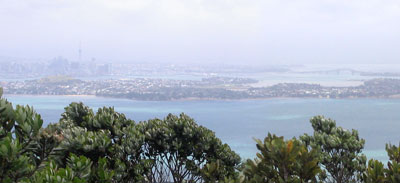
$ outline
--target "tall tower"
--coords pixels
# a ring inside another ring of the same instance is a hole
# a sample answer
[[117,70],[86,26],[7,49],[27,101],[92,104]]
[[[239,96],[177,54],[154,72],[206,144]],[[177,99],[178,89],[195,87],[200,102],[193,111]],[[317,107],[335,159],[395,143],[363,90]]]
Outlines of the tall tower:
[[80,59],[82,59],[82,55],[81,42],[79,42],[78,56],[78,60],[80,64],[82,60]]

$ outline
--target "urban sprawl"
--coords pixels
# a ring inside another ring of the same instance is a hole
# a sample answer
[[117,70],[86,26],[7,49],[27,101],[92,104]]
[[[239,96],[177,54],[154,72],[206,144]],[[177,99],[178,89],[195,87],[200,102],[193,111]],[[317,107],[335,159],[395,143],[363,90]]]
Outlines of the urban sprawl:
[[210,77],[199,80],[154,79],[150,78],[120,79],[112,79],[87,81],[61,76],[53,76],[40,79],[21,81],[14,81],[0,82],[0,86],[3,87],[6,94],[29,95],[92,95],[106,97],[124,98],[138,100],[174,100],[197,99],[254,99],[267,98],[290,97],[329,98],[346,98],[377,97],[381,98],[388,97],[395,97],[400,96],[400,79],[374,79],[365,81],[363,85],[348,87],[327,87],[317,84],[295,83],[282,83],[266,87],[252,87],[252,84],[257,82],[257,80],[246,78],[216,77]]

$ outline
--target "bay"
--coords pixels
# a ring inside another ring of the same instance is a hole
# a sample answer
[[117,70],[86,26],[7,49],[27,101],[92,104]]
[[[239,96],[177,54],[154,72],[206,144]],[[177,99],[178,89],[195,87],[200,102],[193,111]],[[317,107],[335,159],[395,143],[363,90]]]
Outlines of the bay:
[[45,125],[57,122],[65,107],[72,102],[82,102],[96,110],[103,106],[114,106],[117,111],[123,113],[129,118],[137,122],[155,118],[163,118],[169,113],[178,114],[183,112],[195,119],[197,123],[214,131],[219,138],[244,158],[254,158],[257,151],[253,138],[263,139],[270,132],[286,138],[297,137],[305,133],[312,134],[312,128],[309,122],[310,118],[316,115],[322,115],[336,120],[338,125],[348,129],[357,129],[360,136],[366,140],[364,153],[370,158],[374,158],[383,161],[387,161],[387,156],[384,150],[386,142],[398,145],[400,138],[399,128],[400,124],[400,99],[373,99],[367,98],[357,99],[279,99],[226,101],[210,100],[168,101],[136,101],[124,99],[105,98],[90,96],[28,96],[6,95],[5,97],[14,104],[27,105],[33,106],[45,121]]

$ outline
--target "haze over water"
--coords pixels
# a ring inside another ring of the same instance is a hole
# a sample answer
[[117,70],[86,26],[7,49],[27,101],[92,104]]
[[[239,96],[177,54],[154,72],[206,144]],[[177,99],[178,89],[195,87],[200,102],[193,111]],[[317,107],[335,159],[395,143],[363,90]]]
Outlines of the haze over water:
[[[202,69],[194,75],[182,75],[181,71],[193,69],[194,64],[203,64],[217,71],[221,65],[257,66],[290,65],[318,65],[310,68],[294,69],[280,74],[248,71],[241,75],[235,72],[228,77],[247,77],[259,80],[252,87],[263,87],[285,82],[315,84],[326,86],[356,86],[369,79],[388,76],[387,72],[391,73],[390,77],[400,79],[400,1],[396,0],[265,0],[161,0],[59,0],[0,0],[0,84],[12,81],[19,81],[61,74],[84,80],[119,79],[142,77],[128,72],[139,70],[140,66],[121,73],[112,72],[111,65],[147,63],[152,65],[150,71],[161,64],[186,66],[168,74],[163,73],[147,72],[145,78],[155,78],[187,80],[198,80],[211,74]],[[289,138],[312,132],[309,120],[312,116],[321,115],[337,120],[337,125],[350,129],[357,129],[361,137],[366,139],[365,153],[371,158],[386,160],[385,143],[397,144],[400,140],[400,112],[400,99],[287,99],[216,101],[140,101],[82,96],[19,96],[5,95],[7,99],[16,104],[30,104],[41,114],[46,124],[58,121],[65,106],[74,101],[81,101],[95,109],[104,106],[115,106],[117,111],[125,114],[136,122],[156,117],[162,118],[169,113],[179,114],[184,111],[200,124],[216,132],[217,136],[227,143],[243,157],[254,157],[256,152],[254,138],[264,138],[269,132]],[[348,74],[341,75],[315,74],[307,71],[325,71],[343,68],[369,72],[368,76]],[[44,64],[31,73],[26,72],[38,63]],[[98,69],[107,66],[102,76]],[[59,73],[67,69],[71,72]]]

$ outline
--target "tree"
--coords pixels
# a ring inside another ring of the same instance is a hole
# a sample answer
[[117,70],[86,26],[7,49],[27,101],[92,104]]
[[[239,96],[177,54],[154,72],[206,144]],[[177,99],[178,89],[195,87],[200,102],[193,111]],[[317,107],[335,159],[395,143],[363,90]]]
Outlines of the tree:
[[368,167],[363,176],[364,182],[367,183],[396,183],[400,182],[400,145],[399,147],[394,145],[388,144],[386,144],[386,150],[389,157],[389,160],[386,169],[380,161],[371,159],[368,164]]
[[0,87],[0,182],[18,182],[33,175],[48,158],[52,150],[58,143],[57,138],[41,128],[43,123],[40,115],[36,113],[32,107],[28,106],[23,106],[17,105],[15,109],[13,107],[11,103],[1,97],[2,90]]
[[227,183],[241,183],[242,181],[239,176],[227,177],[221,177],[223,174],[224,168],[225,167],[221,166],[221,162],[222,161],[218,160],[217,161],[209,163],[206,164],[201,170],[201,175],[204,182],[210,183],[214,182]]
[[283,137],[278,137],[275,135],[268,134],[268,135],[263,142],[257,139],[257,149],[261,152],[257,153],[257,157],[254,161],[250,160],[247,161],[244,171],[245,179],[247,182],[262,183],[276,183],[280,182],[282,183],[297,182],[301,183],[310,182],[317,182],[317,175],[322,172],[319,166],[318,152],[314,149],[308,150],[306,146],[300,141],[294,138],[285,141]]
[[[92,169],[99,166],[100,161],[106,161],[106,169],[115,173],[112,182],[137,182],[144,181],[144,178],[146,161],[142,159],[142,148],[144,141],[144,136],[137,129],[134,121],[127,119],[125,115],[114,111],[113,107],[108,107],[99,108],[96,114],[87,106],[81,103],[72,103],[66,107],[59,124],[56,125],[61,134],[63,134],[63,140],[58,149],[57,158],[58,166],[66,167],[68,159],[70,153],[86,157],[92,162]],[[93,179],[92,182],[98,182],[99,180]]]
[[386,144],[386,150],[390,160],[387,165],[388,165],[386,171],[385,169],[386,175],[386,182],[391,183],[395,183],[400,182],[400,145],[398,146],[393,145],[389,144]]
[[363,175],[363,181],[366,183],[385,183],[386,178],[385,177],[385,170],[383,165],[380,161],[371,159],[372,160],[369,160],[367,169],[366,170]]
[[[230,181],[237,176],[236,168],[240,162],[240,157],[218,139],[212,131],[196,124],[193,119],[183,114],[178,117],[170,114],[163,120],[155,119],[136,125],[134,121],[127,119],[124,114],[116,112],[110,107],[102,107],[95,113],[87,106],[82,103],[72,103],[66,107],[58,124],[50,124],[46,129],[41,128],[44,120],[30,107],[17,106],[15,110],[7,100],[0,99],[0,182],[154,182],[163,182],[168,181],[181,182]],[[211,170],[210,167],[217,165],[218,169]]]
[[[202,126],[198,126],[192,118],[182,113],[178,116],[170,114],[162,120],[158,119],[153,119],[141,124],[145,135],[145,142],[144,153],[147,159],[152,160],[152,168],[146,178],[151,182],[168,182],[172,181],[177,183],[188,182],[203,182],[209,180],[211,176],[212,180],[217,182],[225,180],[225,178],[231,178],[237,176],[235,169],[240,164],[240,158],[237,154],[233,152],[227,144],[223,144],[215,135],[212,131]],[[212,176],[204,174],[204,168],[212,163],[218,166],[218,171],[214,171]]]
[[99,182],[111,182],[113,177],[114,173],[113,171],[107,171],[107,162],[105,158],[99,159],[99,162],[95,168],[92,167],[93,162],[89,159],[83,156],[78,156],[71,154],[68,159],[67,164],[65,168],[61,168],[53,161],[48,161],[45,166],[41,170],[37,172],[30,178],[23,181],[25,183],[76,183]]
[[356,130],[349,131],[340,127],[337,127],[334,120],[324,118],[323,116],[315,116],[310,121],[314,130],[313,136],[305,135],[300,138],[309,146],[320,149],[321,157],[321,162],[323,166],[329,173],[331,181],[339,183],[345,183],[361,181],[361,176],[366,168],[366,157],[361,152],[364,146],[365,140],[359,138],[358,133]]

